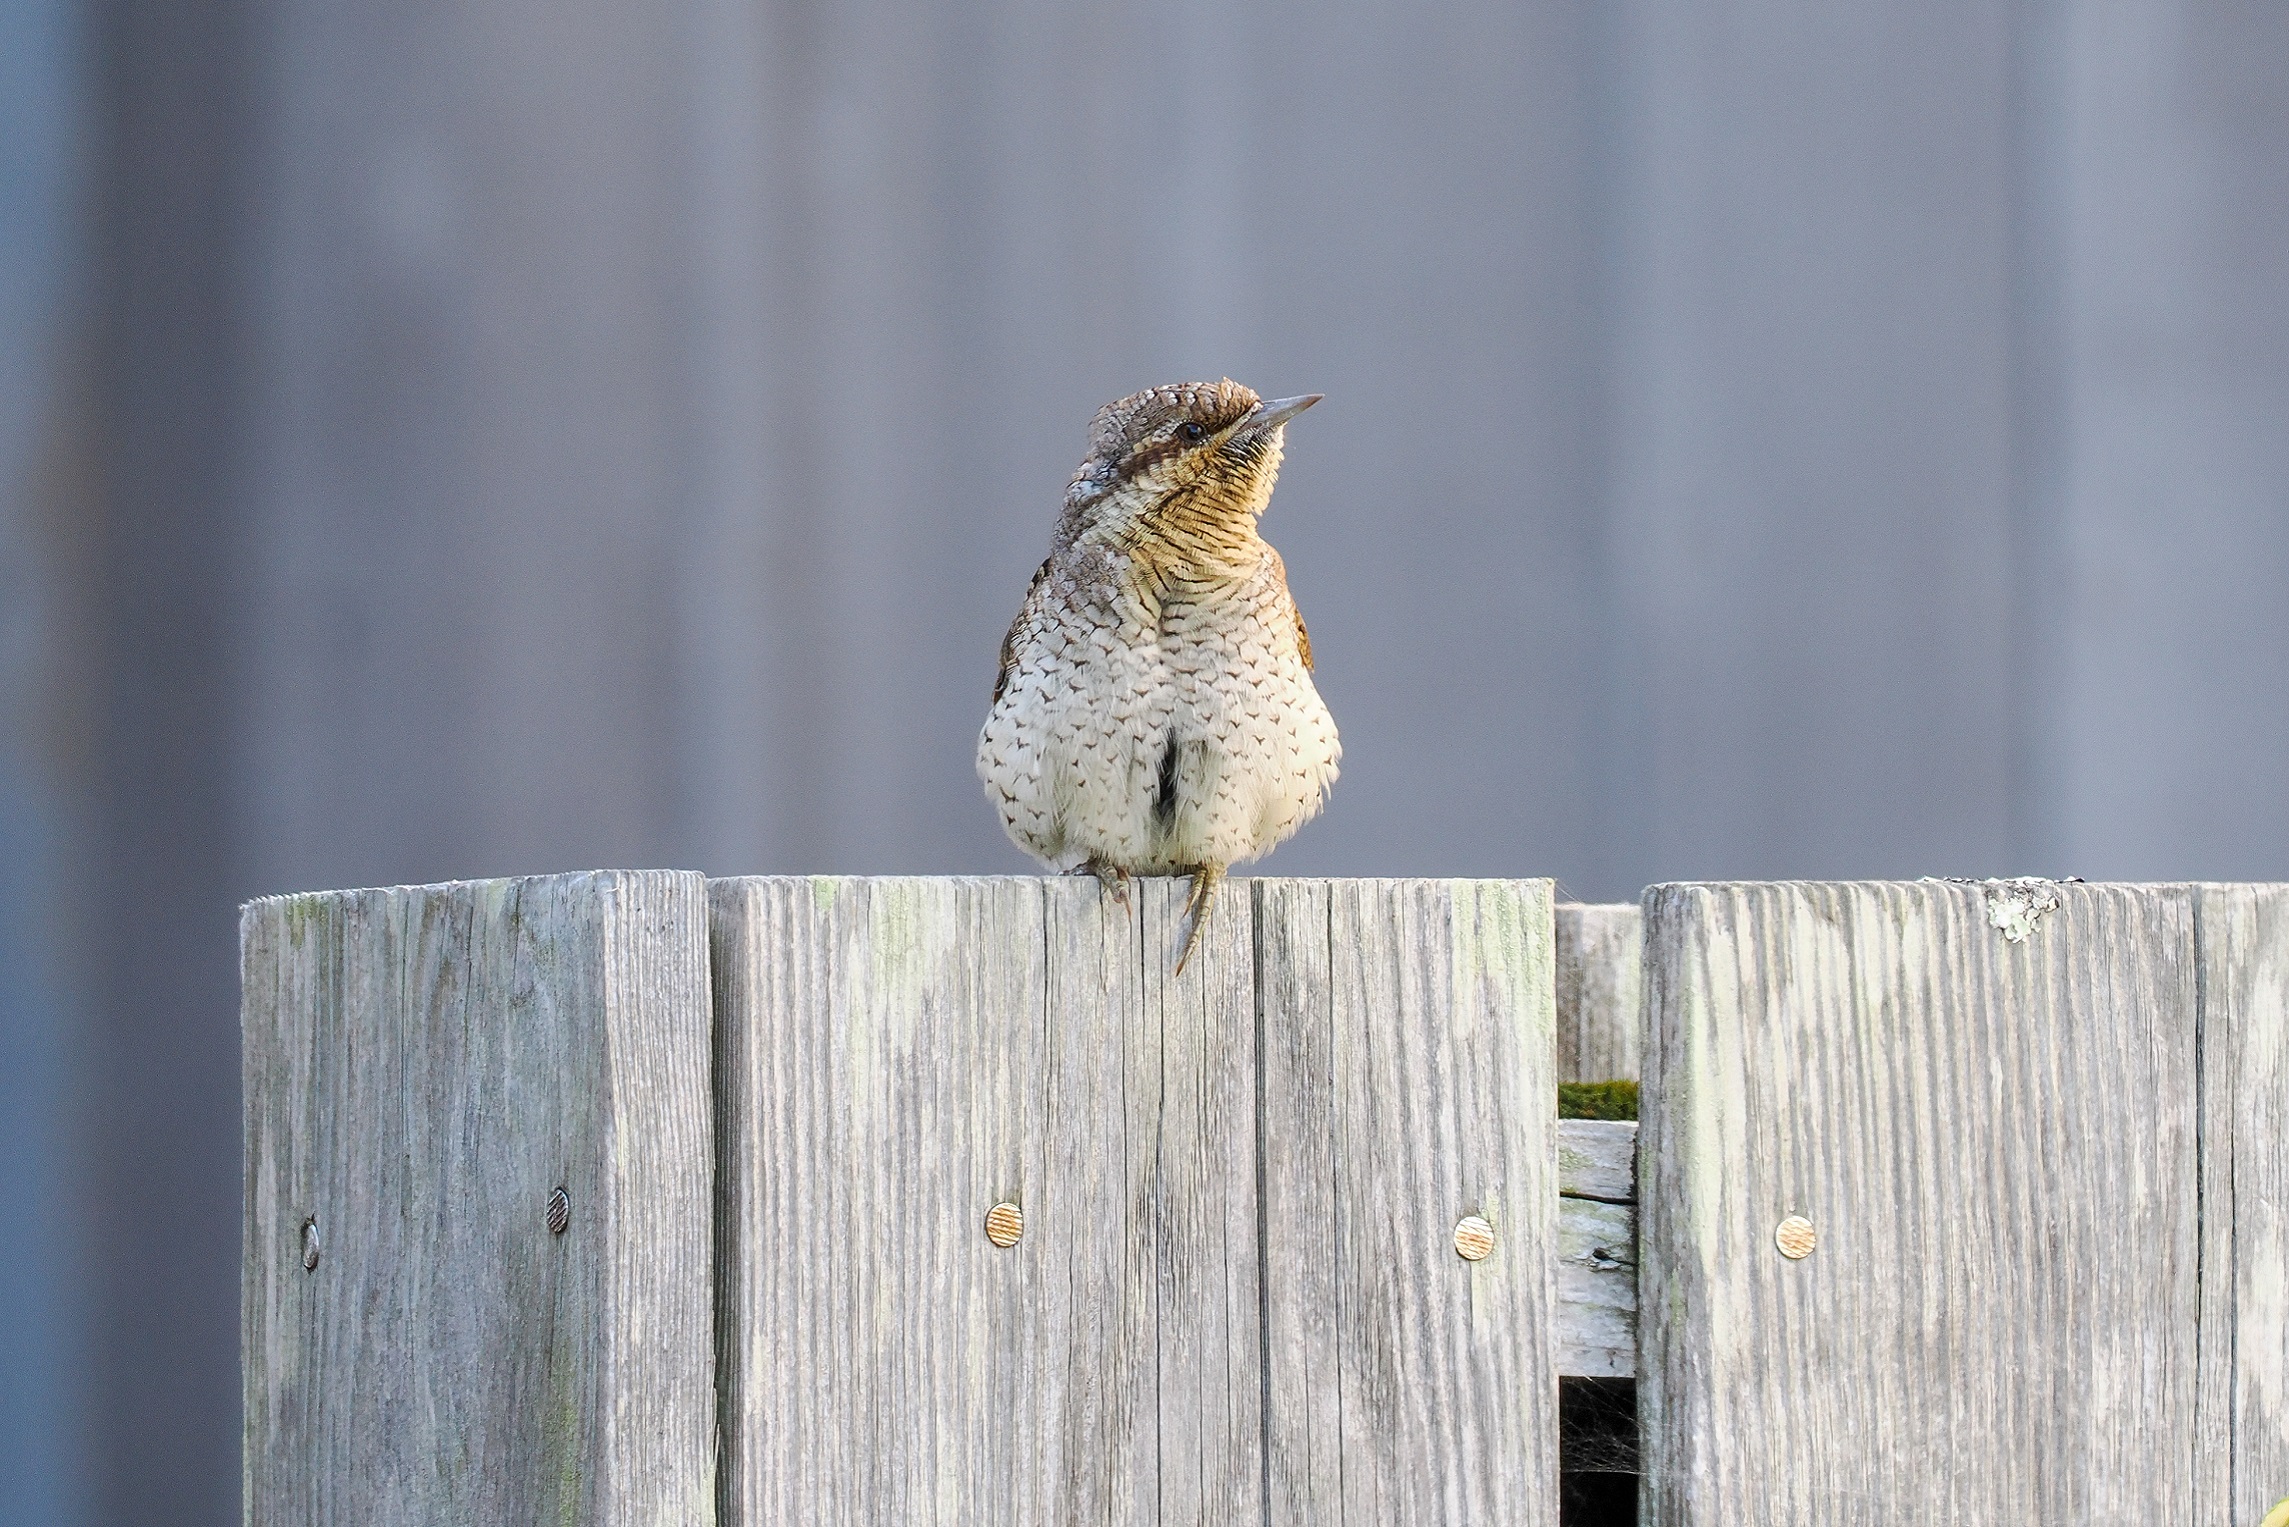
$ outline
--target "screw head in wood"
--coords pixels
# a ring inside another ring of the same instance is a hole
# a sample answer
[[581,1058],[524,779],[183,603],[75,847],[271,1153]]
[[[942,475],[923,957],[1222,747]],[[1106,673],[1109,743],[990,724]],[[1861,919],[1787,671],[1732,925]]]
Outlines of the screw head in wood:
[[1024,1231],[1024,1219],[1022,1209],[1013,1202],[1004,1201],[996,1204],[989,1210],[985,1220],[985,1231],[988,1239],[994,1246],[1006,1249],[1017,1243]]
[[302,1251],[302,1263],[306,1271],[314,1271],[320,1260],[321,1248],[318,1228],[314,1217],[304,1220],[301,1233]]
[[549,1231],[554,1235],[563,1235],[569,1225],[569,1196],[565,1187],[559,1186],[549,1196],[546,1209],[546,1221]]
[[1465,1260],[1475,1262],[1485,1259],[1494,1250],[1495,1234],[1492,1225],[1485,1219],[1477,1215],[1466,1215],[1457,1222],[1453,1238],[1455,1250]]
[[1774,1231],[1774,1241],[1781,1255],[1791,1260],[1800,1260],[1810,1255],[1815,1248],[1816,1240],[1815,1228],[1809,1220],[1797,1215],[1790,1215],[1779,1222]]

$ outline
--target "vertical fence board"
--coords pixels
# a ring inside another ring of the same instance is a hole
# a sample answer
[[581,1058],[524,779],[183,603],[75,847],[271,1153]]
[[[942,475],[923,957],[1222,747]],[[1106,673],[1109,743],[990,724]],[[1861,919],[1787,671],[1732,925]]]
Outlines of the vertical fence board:
[[[1275,1523],[1555,1523],[1557,1476],[1551,1258],[1556,1229],[1553,975],[1548,882],[1341,881],[1321,884],[1262,881],[1256,886],[1264,1055],[1265,1280],[1270,1350],[1271,1513]],[[1485,1261],[1463,1262],[1453,1246],[1457,1218],[1476,1212],[1494,1225],[1497,1246]]]
[[[1646,895],[1651,1046],[1640,1166],[1641,1406],[1647,1448],[1646,1519],[1659,1524],[2012,1522],[2189,1523],[2193,1489],[2196,1290],[2195,1043],[2191,894],[2184,889],[2057,885],[2061,905],[2014,943],[1992,925],[1983,887],[1925,883],[1656,887]],[[1814,1222],[1818,1249],[1793,1263],[1775,1250],[1775,1223],[1793,1212]]]
[[1604,905],[1561,903],[1554,909],[1557,1033],[1557,1080],[1567,1082],[1633,1079],[1639,1077],[1641,1041],[1641,912],[1636,904]]
[[1044,1355],[1027,1448],[1036,1458],[1013,1460],[1014,1470],[1039,1480],[1036,1498],[1019,1497],[1008,1519],[1017,1527],[1048,1527],[1062,1520],[1093,1524],[1144,1524],[1157,1522],[1159,1319],[1151,1154],[1162,1075],[1158,1028],[1148,1025],[1143,986],[1142,900],[1152,889],[1142,881],[1131,886],[1134,908],[1109,901],[1095,884],[1077,881],[1047,886],[1046,1031],[1054,1051],[1042,1110],[1042,1234],[1030,1252],[1040,1269],[1035,1304],[1011,1312],[1014,1339],[1039,1342]]
[[1334,1061],[1329,903],[1330,880],[1254,880],[1261,1069],[1260,1175],[1265,1232],[1264,1307],[1269,1362],[1265,1413],[1269,1527],[1323,1527],[1344,1522],[1341,1488],[1345,1374],[1338,1333],[1345,1282],[1341,1239],[1335,1214]]
[[1161,1061],[1154,1142],[1157,1308],[1160,1328],[1158,1522],[1219,1527],[1260,1518],[1263,1489],[1263,1342],[1258,1215],[1258,1068],[1252,899],[1243,887],[1227,888],[1182,976],[1172,975],[1169,953],[1182,942],[1185,881],[1161,878],[1138,885],[1144,933],[1142,966],[1148,1023],[1157,1026]]
[[2202,1131],[2203,1145],[2202,1497],[2196,1515],[2203,1522],[2253,1523],[2289,1492],[2289,885],[2215,885],[2196,888],[2203,1017]]
[[[718,1085],[719,1343],[726,1429],[725,1518],[728,1523],[937,1522],[942,1495],[973,1501],[977,1480],[999,1474],[1019,1493],[1036,1486],[1047,1353],[1071,1311],[1040,1276],[1050,1216],[1041,1200],[1047,1071],[1041,888],[1019,881],[787,879],[711,882]],[[1027,1238],[1003,1252],[982,1234],[987,1210],[1006,1199],[1028,1212]],[[1125,1342],[1106,1343],[1109,1362],[1131,1355]],[[1119,1281],[1082,1270],[1085,1287]],[[1118,1243],[1106,1244],[1099,1262],[1118,1261]]]
[[[731,1523],[1223,1523],[1254,1515],[1261,1493],[1251,922],[1245,896],[1227,898],[1183,977],[1169,971],[1183,892],[1173,882],[1137,882],[1124,908],[1088,881],[889,879],[719,881],[712,887],[718,1012],[727,1520]],[[1023,1238],[1000,1250],[982,1232],[987,1209],[1005,1199],[1024,1209]]]
[[[713,1521],[715,1454],[710,1307],[708,1027],[703,881],[693,873],[608,873],[273,898],[249,904],[242,917],[246,1215],[243,1308],[246,1520],[251,1524],[480,1522],[485,1524]],[[561,1185],[570,1199],[566,1230],[551,1235],[548,1200]],[[305,1223],[315,1221],[318,1264],[305,1268]]]

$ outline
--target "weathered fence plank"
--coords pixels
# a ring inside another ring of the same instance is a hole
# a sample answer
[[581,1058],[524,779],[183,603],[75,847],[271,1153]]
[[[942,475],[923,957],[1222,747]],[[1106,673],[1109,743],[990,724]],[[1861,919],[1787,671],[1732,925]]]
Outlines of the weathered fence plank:
[[[1548,882],[1262,881],[1255,884],[1264,1070],[1265,1299],[1269,1336],[1271,1522],[1556,1524],[1556,1442],[1551,1249],[1556,1219],[1553,983]],[[1475,1213],[1493,1225],[1493,1252],[1475,1263],[1457,1256],[1457,1220]]]
[[[1229,1523],[1273,1519],[1554,1523],[1555,1445],[1551,1273],[1556,1214],[1548,884],[1256,882],[1231,888],[1185,974],[1170,971],[1183,894],[1175,881],[1138,881],[1125,908],[1087,881],[756,880],[712,886],[721,1156],[719,1183],[727,1523]],[[1454,1251],[1455,1220],[1468,1212],[1496,1224],[1496,1253],[1473,1265]],[[1023,1207],[1023,1238],[999,1250],[982,1233],[986,1209],[1003,1200]]]
[[2254,1523],[2289,1492],[2289,885],[2210,885],[2195,889],[2202,1003],[2202,1390],[2198,1522]]
[[[720,1194],[728,1524],[1226,1522],[1257,1513],[1262,1493],[1254,1022],[1248,898],[1229,897],[1181,978],[1167,973],[1182,892],[1173,882],[1137,882],[1125,908],[1082,880],[748,879],[713,883],[721,1153]],[[1022,1208],[1023,1237],[1002,1249],[983,1233],[987,1210],[1003,1201]]]
[[1345,1521],[1341,1485],[1344,1389],[1339,1324],[1343,1314],[1346,1239],[1330,1204],[1337,1161],[1331,1130],[1337,1047],[1332,1015],[1329,880],[1260,880],[1254,883],[1263,1119],[1318,1121],[1319,1128],[1262,1129],[1260,1166],[1267,1253],[1274,1250],[1270,1226],[1278,1222],[1277,1261],[1264,1278],[1267,1341],[1290,1359],[1274,1367],[1265,1400],[1269,1518],[1264,1527],[1308,1527]]
[[1183,940],[1184,882],[1159,878],[1133,890],[1141,909],[1144,1011],[1159,1029],[1160,1074],[1146,1084],[1153,1110],[1138,1122],[1140,1136],[1153,1142],[1156,1193],[1151,1202],[1160,1352],[1158,1521],[1218,1527],[1261,1516],[1264,1489],[1262,1403],[1264,1364],[1257,1154],[1260,1131],[1252,900],[1243,885],[1222,899],[1181,977],[1171,974],[1170,954]]
[[[1648,1520],[1659,1524],[2019,1522],[2190,1524],[2194,1493],[2197,1283],[2194,910],[2188,889],[2055,885],[2056,910],[2014,909],[1978,885],[1656,886],[1645,899],[1651,1043],[1640,1167],[1642,1368]],[[1776,1224],[1792,1214],[1811,1221],[1818,1249],[1794,1262],[1776,1249]]]
[[[714,1521],[715,1411],[712,1387],[706,940],[703,882],[695,873],[607,873],[271,898],[248,904],[242,918],[246,1210],[243,1312],[246,1520],[251,1524],[367,1523],[600,1524]],[[564,1188],[563,1231],[552,1234],[551,1198]]]
[[1565,1082],[1635,1079],[1640,1075],[1641,909],[1635,904],[1614,905],[1561,903],[1554,909],[1557,1009],[1557,1080]]

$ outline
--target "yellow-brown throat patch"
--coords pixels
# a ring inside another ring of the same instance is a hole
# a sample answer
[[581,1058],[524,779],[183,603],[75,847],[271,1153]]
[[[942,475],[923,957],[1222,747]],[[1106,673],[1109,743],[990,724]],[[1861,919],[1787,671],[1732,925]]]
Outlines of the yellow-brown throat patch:
[[1186,383],[1154,388],[1107,405],[1093,422],[1090,452],[1068,489],[1059,545],[1093,541],[1127,553],[1150,582],[1209,581],[1252,573],[1263,552],[1255,523],[1268,504],[1282,456],[1282,428],[1245,428],[1261,400],[1255,391],[1227,379],[1214,383]]

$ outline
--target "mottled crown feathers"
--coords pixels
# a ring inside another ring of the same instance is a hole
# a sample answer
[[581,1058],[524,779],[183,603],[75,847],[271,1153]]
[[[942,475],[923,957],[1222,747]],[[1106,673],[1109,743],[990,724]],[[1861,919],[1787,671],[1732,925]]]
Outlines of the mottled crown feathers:
[[1104,406],[1097,412],[1091,431],[1091,457],[1117,459],[1168,425],[1182,419],[1196,420],[1214,432],[1239,421],[1262,401],[1252,389],[1227,379],[1215,383],[1197,382],[1179,383],[1148,389]]

